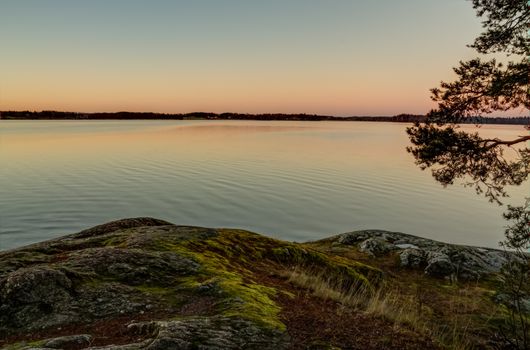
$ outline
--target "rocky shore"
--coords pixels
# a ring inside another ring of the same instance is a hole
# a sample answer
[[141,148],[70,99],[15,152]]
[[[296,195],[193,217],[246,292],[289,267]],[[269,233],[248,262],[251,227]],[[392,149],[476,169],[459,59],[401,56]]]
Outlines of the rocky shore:
[[[316,242],[292,243],[273,239],[243,230],[179,226],[152,218],[136,218],[116,221],[56,239],[0,253],[0,348],[5,349],[354,349],[373,349],[388,348],[405,349],[444,348],[444,340],[416,325],[408,324],[381,312],[370,311],[370,305],[382,291],[393,290],[402,303],[422,291],[418,319],[452,322],[455,316],[448,313],[446,302],[463,303],[473,301],[473,307],[465,306],[464,315],[455,315],[481,320],[491,316],[489,312],[503,309],[495,302],[496,275],[510,255],[499,250],[447,244],[401,233],[373,230],[350,232]],[[465,329],[470,340],[486,347],[493,344],[487,324],[478,322]]]
[[361,251],[373,256],[383,256],[394,252],[399,254],[400,265],[404,267],[421,268],[428,275],[442,277],[458,278],[468,280],[477,280],[482,277],[498,272],[510,257],[509,253],[496,249],[449,244],[398,232],[393,232],[378,230],[366,230],[341,234],[332,240],[337,244],[356,247]]

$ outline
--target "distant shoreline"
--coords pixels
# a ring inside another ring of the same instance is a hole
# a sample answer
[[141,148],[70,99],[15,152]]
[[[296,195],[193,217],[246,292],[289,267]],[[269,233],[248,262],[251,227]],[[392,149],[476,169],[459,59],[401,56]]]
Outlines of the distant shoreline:
[[[393,116],[356,116],[342,117],[321,115],[303,114],[253,114],[231,113],[220,113],[196,112],[180,114],[172,114],[145,112],[106,112],[86,113],[74,112],[42,111],[38,112],[32,111],[0,111],[0,120],[241,120],[264,121],[357,121],[380,122],[396,122],[401,123],[422,122],[426,120],[426,115],[401,114]],[[499,124],[522,125],[530,125],[530,117],[480,117],[468,122],[474,124]]]

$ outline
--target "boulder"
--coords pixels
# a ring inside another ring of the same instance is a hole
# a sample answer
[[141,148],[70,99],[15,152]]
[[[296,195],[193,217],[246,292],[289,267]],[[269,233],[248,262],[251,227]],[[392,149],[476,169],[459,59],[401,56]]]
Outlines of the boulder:
[[388,253],[394,249],[394,246],[382,239],[376,238],[370,238],[363,241],[359,244],[359,249],[364,252],[365,252],[373,256],[382,256]]
[[25,327],[36,329],[70,320],[68,313],[68,307],[73,300],[72,281],[62,272],[51,267],[37,266],[32,268],[23,268],[4,276],[0,276],[0,332],[3,325],[9,325],[14,328]]
[[427,254],[427,266],[425,269],[425,273],[432,276],[440,277],[444,277],[452,275],[455,271],[455,267],[452,263],[448,255],[440,252],[431,252]]
[[426,264],[425,255],[424,251],[419,249],[411,248],[407,248],[402,251],[399,256],[400,260],[400,263],[402,267],[416,268],[420,268]]

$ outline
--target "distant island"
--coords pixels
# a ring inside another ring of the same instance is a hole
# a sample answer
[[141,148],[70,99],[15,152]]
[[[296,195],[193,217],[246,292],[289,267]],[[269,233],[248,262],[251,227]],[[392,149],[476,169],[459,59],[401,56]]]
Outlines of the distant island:
[[[422,122],[426,120],[426,115],[402,114],[391,116],[350,116],[344,117],[309,114],[284,114],[280,113],[256,114],[232,113],[223,113],[197,112],[173,114],[146,112],[102,112],[90,113],[74,112],[52,111],[0,111],[0,119],[7,120],[252,120],[275,121],[358,121],[381,122],[401,122],[405,123],[418,122]],[[480,117],[469,120],[469,124],[497,124],[530,125],[530,117]]]

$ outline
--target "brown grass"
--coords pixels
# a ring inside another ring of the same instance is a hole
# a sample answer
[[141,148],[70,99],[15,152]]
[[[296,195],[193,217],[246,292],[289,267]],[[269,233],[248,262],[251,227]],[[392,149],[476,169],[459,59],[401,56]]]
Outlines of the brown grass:
[[[326,300],[330,300],[339,303],[345,307],[387,320],[398,326],[402,326],[435,340],[441,345],[453,349],[461,350],[473,348],[467,334],[471,320],[457,317],[452,323],[437,323],[432,310],[427,304],[422,290],[418,286],[415,295],[404,294],[400,291],[384,285],[378,288],[375,292],[362,288],[346,290],[341,289],[342,282],[314,271],[292,270],[284,272],[288,282],[300,287],[311,291],[314,296]],[[461,305],[461,299],[454,298],[449,301],[449,313],[457,314],[460,307],[464,307],[468,309],[475,309],[475,305]]]

